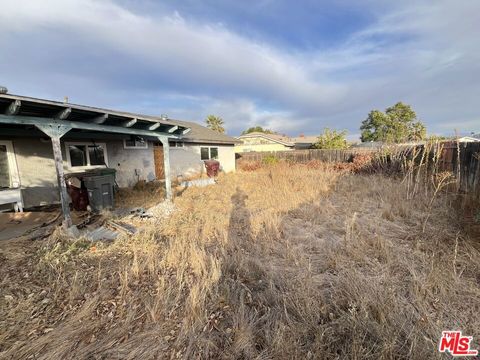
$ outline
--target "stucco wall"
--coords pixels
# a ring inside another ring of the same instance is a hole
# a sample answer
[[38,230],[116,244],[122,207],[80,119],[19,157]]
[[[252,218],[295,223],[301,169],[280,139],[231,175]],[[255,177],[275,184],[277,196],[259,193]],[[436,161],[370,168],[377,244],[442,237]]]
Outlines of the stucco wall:
[[[155,167],[153,153],[153,144],[148,141],[148,149],[124,149],[123,141],[107,141],[108,166],[117,171],[116,176],[117,182],[120,187],[129,187],[135,185],[140,180],[152,181],[156,178],[155,173]],[[138,168],[139,176],[135,175]]]
[[44,142],[37,138],[29,139],[13,139],[13,144],[22,191],[22,195],[25,207],[29,207],[59,202],[59,197],[57,187],[56,172],[53,157],[52,146],[50,142]]
[[[52,146],[50,141],[37,138],[16,138],[4,140],[12,140],[19,174],[25,208],[54,203],[59,201],[55,168],[54,164]],[[151,181],[156,178],[152,143],[148,142],[148,149],[124,149],[122,140],[108,140],[104,141],[98,140],[97,142],[106,144],[107,150],[108,166],[117,170],[117,182],[120,187],[126,187],[133,186],[139,179]],[[203,162],[200,158],[200,150],[201,146],[217,147],[222,170],[228,172],[235,170],[235,155],[233,146],[216,146],[200,144],[185,144],[185,148],[170,148],[170,160],[172,171],[172,177],[175,178],[179,175],[188,176],[205,171]],[[65,142],[61,142],[62,153],[64,160],[64,173],[84,171],[83,169],[68,167]],[[136,175],[135,169],[139,169],[140,176]]]
[[[49,140],[43,141],[37,138],[12,139],[22,190],[22,194],[25,207],[29,207],[59,202],[59,197],[57,187],[56,173],[54,164],[52,146]],[[150,142],[147,149],[123,149],[123,140],[105,140],[98,143],[106,143],[108,163],[109,167],[117,170],[116,181],[120,187],[133,186],[139,179],[150,181],[155,180],[155,170],[153,158],[153,147]],[[70,168],[66,160],[66,151],[65,142],[62,142],[61,147],[64,160],[64,173],[78,172],[85,170],[81,168]],[[135,169],[139,169],[140,176],[136,176]]]
[[191,144],[185,143],[183,148],[170,147],[170,156],[171,172],[172,178],[176,178],[178,176],[186,176],[186,177],[205,172],[204,164],[200,156],[201,147],[214,147],[218,148],[218,160],[221,166],[221,170],[228,172],[235,171],[235,157],[234,146],[203,144]]

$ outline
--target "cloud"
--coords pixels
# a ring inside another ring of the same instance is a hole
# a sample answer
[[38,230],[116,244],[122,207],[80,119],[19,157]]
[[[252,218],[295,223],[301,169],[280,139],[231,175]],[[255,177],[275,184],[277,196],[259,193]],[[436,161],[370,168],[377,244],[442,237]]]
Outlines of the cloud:
[[[344,128],[356,133],[360,122],[372,108],[383,108],[401,100],[411,104],[433,132],[441,132],[460,123],[468,131],[477,125],[477,113],[473,106],[480,89],[480,46],[474,34],[480,18],[480,3],[465,0],[428,2],[407,1],[388,4],[376,1],[367,1],[368,12],[375,15],[375,20],[329,47],[301,49],[267,42],[267,36],[255,38],[238,33],[220,21],[213,22],[164,8],[157,11],[147,12],[110,1],[76,0],[21,1],[3,0],[0,16],[0,80],[14,84],[24,94],[51,97],[61,97],[66,94],[85,103],[151,113],[167,113],[171,116],[202,120],[207,114],[214,113],[224,117],[229,131],[237,133],[246,127],[259,124],[284,132],[297,133],[318,133],[324,126]],[[275,3],[265,2],[262,7],[266,11]],[[292,27],[280,30],[286,33],[296,30]]]

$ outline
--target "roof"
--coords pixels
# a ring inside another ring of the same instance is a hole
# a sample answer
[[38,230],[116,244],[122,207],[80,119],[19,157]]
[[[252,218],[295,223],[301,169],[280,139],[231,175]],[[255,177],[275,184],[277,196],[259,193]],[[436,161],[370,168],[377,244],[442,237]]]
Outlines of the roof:
[[210,129],[195,122],[186,121],[180,120],[173,120],[172,118],[171,122],[176,124],[190,128],[191,130],[189,133],[182,137],[182,140],[186,142],[206,143],[219,144],[232,144],[241,143],[241,141],[229,136]]
[[480,134],[475,134],[477,135],[466,136],[460,137],[458,140],[458,141],[463,142],[480,142]]
[[296,144],[313,144],[317,142],[318,140],[318,136],[301,136],[297,137],[294,137],[290,139]]
[[272,134],[260,132],[253,132],[251,133],[245,134],[238,137],[238,139],[260,137],[277,142],[286,146],[294,146],[294,144],[289,137],[277,134]]
[[55,119],[61,122],[66,122],[75,123],[80,126],[87,125],[93,128],[99,125],[111,128],[114,127],[118,129],[123,128],[132,132],[135,130],[154,136],[158,133],[165,133],[170,134],[174,137],[182,136],[190,131],[188,127],[182,124],[176,123],[165,117],[151,116],[127,112],[94,107],[81,105],[65,102],[61,102],[16,95],[10,94],[0,94],[0,114],[25,120],[37,118],[42,119]]
[[384,144],[383,142],[377,141],[372,141],[368,142],[362,142],[355,144],[354,144],[350,147],[355,148],[373,148],[371,149],[381,148]]

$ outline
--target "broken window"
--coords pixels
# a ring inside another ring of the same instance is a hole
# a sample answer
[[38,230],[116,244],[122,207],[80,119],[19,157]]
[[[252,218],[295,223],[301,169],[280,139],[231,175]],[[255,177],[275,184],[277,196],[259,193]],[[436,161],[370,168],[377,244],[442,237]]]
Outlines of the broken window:
[[102,145],[89,145],[88,148],[88,152],[90,165],[104,165],[105,163],[104,153],[104,149]]
[[87,166],[86,147],[85,145],[69,145],[68,148],[70,156],[70,164],[72,167],[83,166]]
[[97,144],[87,143],[67,143],[67,160],[70,167],[82,167],[101,166],[107,164],[106,147],[104,143]]

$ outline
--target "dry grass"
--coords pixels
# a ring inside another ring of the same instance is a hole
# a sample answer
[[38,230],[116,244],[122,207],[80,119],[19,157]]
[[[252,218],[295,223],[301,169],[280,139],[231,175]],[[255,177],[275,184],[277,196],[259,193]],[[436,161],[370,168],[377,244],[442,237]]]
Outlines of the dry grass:
[[407,183],[377,175],[355,175],[333,171],[330,167],[278,164],[253,171],[220,177],[218,186],[203,188],[190,188],[175,200],[178,211],[169,219],[130,239],[122,239],[109,246],[67,241],[58,233],[46,243],[23,244],[24,256],[10,260],[5,253],[0,270],[2,295],[0,299],[0,358],[77,359],[235,358],[239,359],[300,358],[345,359],[423,359],[440,357],[436,350],[441,330],[460,329],[477,341],[480,336],[479,303],[480,256],[478,242],[463,233],[451,205],[451,198],[442,192],[436,195],[421,191],[410,200]]
[[122,188],[117,191],[115,198],[115,206],[122,208],[131,208],[140,207],[149,208],[157,204],[159,199],[163,198],[165,195],[165,185],[161,182],[147,182],[141,181],[131,188]]

